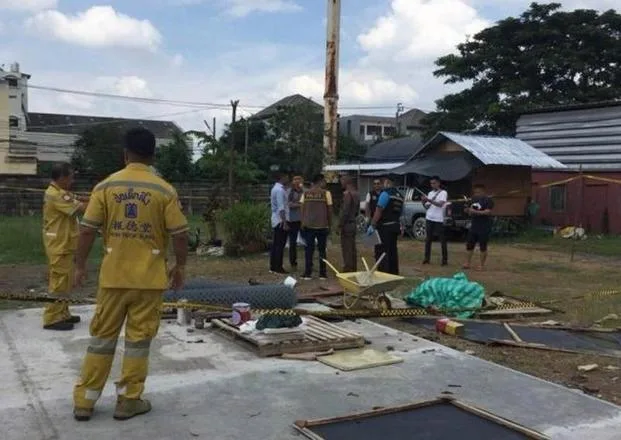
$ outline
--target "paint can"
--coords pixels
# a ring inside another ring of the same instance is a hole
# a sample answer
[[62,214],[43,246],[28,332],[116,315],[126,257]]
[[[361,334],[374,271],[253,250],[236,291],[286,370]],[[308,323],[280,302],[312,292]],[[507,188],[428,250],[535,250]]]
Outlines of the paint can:
[[235,303],[232,307],[233,311],[232,312],[232,321],[233,325],[239,326],[250,320],[251,316],[250,305],[246,303]]
[[442,333],[453,336],[463,336],[465,329],[464,325],[458,322],[452,320],[448,318],[441,318],[436,321],[436,331]]
[[[191,321],[191,311],[187,308],[183,307],[179,307],[178,309],[177,307],[177,323],[180,325],[190,325]],[[187,304],[188,300],[187,299],[183,299],[183,300],[178,301],[183,304]]]

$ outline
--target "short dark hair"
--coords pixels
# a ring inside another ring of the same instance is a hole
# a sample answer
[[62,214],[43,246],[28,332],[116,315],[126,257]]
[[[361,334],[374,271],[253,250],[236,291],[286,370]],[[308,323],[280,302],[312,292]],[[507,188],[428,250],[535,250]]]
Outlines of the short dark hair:
[[127,131],[124,138],[124,148],[128,151],[142,158],[150,158],[154,156],[156,143],[154,134],[148,129],[141,127],[135,127],[137,128],[132,128]]
[[440,182],[441,182],[441,180],[439,176],[432,176],[430,179],[430,181],[435,181],[433,180]]
[[70,176],[73,172],[73,167],[68,163],[64,162],[53,165],[51,171],[51,176],[52,180],[57,180],[61,178]]
[[325,180],[325,176],[322,174],[318,174],[313,177],[312,182],[314,184],[320,183],[321,181]]

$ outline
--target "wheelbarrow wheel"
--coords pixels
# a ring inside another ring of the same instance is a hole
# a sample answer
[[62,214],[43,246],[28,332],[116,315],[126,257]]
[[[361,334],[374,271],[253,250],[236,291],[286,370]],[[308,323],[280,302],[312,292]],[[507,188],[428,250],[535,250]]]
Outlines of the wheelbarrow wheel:
[[343,296],[343,304],[346,309],[350,309],[354,308],[357,304],[360,298],[358,295],[353,295],[346,292]]
[[387,296],[383,294],[384,295],[379,295],[375,300],[374,304],[376,309],[379,310],[391,310],[392,308],[392,304],[390,300]]

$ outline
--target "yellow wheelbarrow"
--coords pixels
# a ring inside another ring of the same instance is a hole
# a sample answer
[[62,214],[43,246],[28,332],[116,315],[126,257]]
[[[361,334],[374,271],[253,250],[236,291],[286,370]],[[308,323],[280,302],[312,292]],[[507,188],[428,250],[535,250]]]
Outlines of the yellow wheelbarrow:
[[[360,301],[369,301],[375,309],[384,310],[392,309],[392,304],[386,293],[396,289],[406,279],[403,277],[373,270],[362,271],[341,273],[328,261],[324,261],[335,273],[338,281],[344,292],[343,300],[343,304],[346,309],[351,309],[356,307]],[[366,263],[363,259],[366,268]]]

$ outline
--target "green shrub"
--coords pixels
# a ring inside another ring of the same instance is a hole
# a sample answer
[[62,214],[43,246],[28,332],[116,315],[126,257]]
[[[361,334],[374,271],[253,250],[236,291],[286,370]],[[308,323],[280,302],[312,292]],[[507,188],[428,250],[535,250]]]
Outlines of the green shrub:
[[220,222],[223,228],[225,236],[225,252],[227,255],[234,256],[264,251],[267,247],[267,240],[269,236],[270,228],[270,212],[267,204],[237,203],[232,206],[220,214]]

